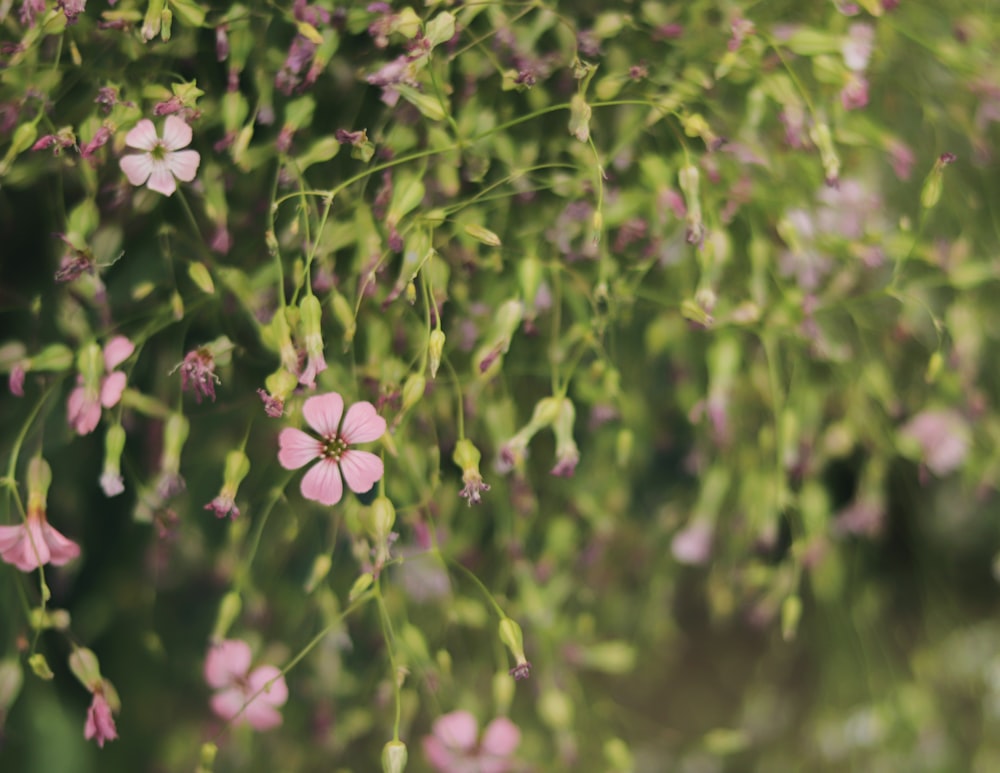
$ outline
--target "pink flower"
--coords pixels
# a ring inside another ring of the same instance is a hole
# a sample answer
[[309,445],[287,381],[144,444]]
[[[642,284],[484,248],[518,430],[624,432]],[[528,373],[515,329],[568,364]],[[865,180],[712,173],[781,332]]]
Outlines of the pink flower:
[[175,177],[185,182],[193,181],[200,162],[199,152],[192,150],[182,150],[192,141],[192,129],[180,118],[172,114],[165,119],[162,139],[157,136],[153,123],[147,119],[142,120],[125,136],[127,146],[146,152],[125,156],[120,161],[120,166],[132,185],[139,186],[147,183],[150,189],[170,197],[176,189]]
[[901,434],[915,442],[920,448],[924,463],[931,472],[939,476],[945,476],[963,466],[971,441],[971,433],[968,424],[962,415],[953,410],[943,410],[926,410],[913,417],[901,430]]
[[0,559],[27,573],[45,564],[61,566],[78,557],[81,551],[78,545],[61,534],[48,523],[43,509],[32,509],[30,505],[27,517],[21,525],[0,527]]
[[278,708],[286,703],[288,696],[288,688],[279,668],[269,665],[261,666],[250,672],[251,652],[249,645],[241,640],[225,640],[213,646],[209,651],[205,662],[204,673],[207,684],[217,691],[211,698],[211,707],[218,716],[228,721],[243,722],[258,730],[268,730],[281,724],[282,718]]
[[675,534],[671,543],[671,551],[675,559],[680,563],[690,565],[703,565],[707,563],[711,556],[713,529],[711,524],[703,520],[695,520],[683,529]]
[[308,424],[320,435],[319,440],[298,429],[286,428],[279,435],[279,463],[286,469],[297,469],[315,459],[321,460],[304,475],[301,484],[301,491],[304,497],[330,506],[339,502],[343,493],[342,475],[350,489],[356,493],[368,492],[384,473],[383,461],[373,453],[351,449],[351,444],[374,441],[380,438],[386,430],[386,421],[376,413],[375,407],[367,401],[356,403],[349,408],[341,425],[344,403],[339,393],[332,392],[306,399],[302,412]]
[[431,765],[440,773],[505,773],[512,769],[513,762],[511,758],[520,743],[520,731],[512,721],[505,717],[496,718],[485,729],[481,742],[477,744],[478,726],[475,716],[465,711],[456,711],[439,717],[433,724],[432,734],[423,739],[423,750]]
[[110,408],[118,403],[126,386],[126,376],[123,372],[113,370],[134,352],[134,344],[125,336],[117,336],[108,341],[103,350],[104,365],[107,373],[96,386],[86,384],[82,375],[78,379],[78,386],[71,391],[67,404],[67,416],[70,426],[80,435],[87,435],[95,429],[100,419],[101,407]]
[[84,736],[86,740],[94,739],[99,747],[103,748],[104,743],[118,738],[116,727],[110,706],[102,691],[94,691],[92,702],[88,709],[84,732]]
[[867,80],[864,76],[854,73],[850,73],[847,81],[840,93],[841,102],[845,110],[851,110],[860,109],[866,106],[869,100],[868,89],[869,84]]

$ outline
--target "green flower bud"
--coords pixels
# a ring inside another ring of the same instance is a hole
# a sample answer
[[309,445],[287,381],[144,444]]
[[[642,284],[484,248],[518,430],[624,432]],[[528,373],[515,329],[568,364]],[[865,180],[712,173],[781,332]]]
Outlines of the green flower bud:
[[515,659],[516,663],[510,674],[518,681],[529,678],[531,665],[527,660],[524,653],[522,631],[519,625],[509,617],[504,617],[499,624],[499,636],[502,642],[510,651]]
[[69,659],[69,665],[72,672],[86,689],[91,692],[98,688],[103,682],[98,659],[92,651],[86,648],[75,648]]
[[440,329],[435,329],[431,331],[428,342],[429,362],[429,367],[431,378],[434,379],[439,369],[446,339],[444,332]]
[[398,740],[394,740],[386,743],[383,749],[381,758],[383,773],[403,773],[406,767],[408,756],[406,744]]
[[28,509],[33,510],[33,506],[44,511],[48,490],[51,484],[52,476],[50,465],[40,455],[30,459],[27,472],[28,488]]
[[212,641],[221,641],[225,639],[228,632],[234,622],[241,612],[242,604],[240,594],[236,591],[230,591],[221,599],[216,621],[211,637]]
[[413,407],[423,398],[426,387],[426,380],[422,374],[410,374],[404,383],[402,390],[402,411],[405,412],[409,410]]
[[58,372],[64,371],[71,367],[73,363],[72,351],[63,344],[51,344],[30,359],[30,370],[35,371]]
[[386,542],[391,532],[396,518],[395,506],[388,497],[379,496],[372,503],[369,514],[368,530],[373,539],[380,543]]
[[105,370],[102,349],[97,343],[91,342],[83,347],[77,355],[77,368],[83,379],[85,389],[96,394],[100,391],[101,380]]
[[343,295],[334,291],[331,295],[331,303],[334,316],[344,329],[343,339],[345,343],[350,343],[354,338],[356,331],[356,322],[354,312],[347,300]]

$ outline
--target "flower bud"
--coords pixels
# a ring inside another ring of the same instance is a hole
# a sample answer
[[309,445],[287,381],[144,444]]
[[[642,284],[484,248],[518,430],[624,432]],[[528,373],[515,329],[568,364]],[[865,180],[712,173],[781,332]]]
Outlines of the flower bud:
[[467,499],[470,506],[481,502],[481,493],[489,490],[490,486],[483,481],[479,468],[481,457],[480,451],[467,439],[463,438],[457,442],[452,458],[455,464],[462,470],[464,487],[458,495]]
[[409,375],[404,383],[402,390],[402,404],[401,408],[403,413],[407,412],[417,404],[423,397],[426,386],[426,380],[422,374],[413,373]]
[[829,126],[825,123],[817,123],[810,131],[810,136],[820,152],[827,186],[835,187],[839,186],[839,179],[840,161],[835,149]]
[[121,471],[121,457],[124,449],[126,438],[126,434],[121,424],[115,424],[108,427],[105,437],[105,452],[103,470],[100,480],[101,487],[107,497],[112,497],[122,493],[124,489]]
[[686,211],[685,217],[687,225],[686,240],[691,244],[701,245],[704,241],[705,229],[703,222],[700,198],[700,174],[698,168],[692,164],[687,164],[679,170],[678,175],[679,184],[685,199]]
[[383,749],[381,758],[383,773],[403,773],[406,767],[408,756],[406,744],[398,740],[394,740],[386,743]]
[[306,367],[300,376],[300,382],[311,386],[315,384],[315,376],[328,368],[324,356],[324,348],[321,325],[322,310],[320,302],[315,296],[310,294],[304,297],[300,304],[300,324],[307,357]]
[[925,181],[921,193],[921,204],[923,208],[930,209],[934,207],[940,199],[943,187],[943,170],[946,165],[952,163],[956,160],[954,154],[946,153],[939,157]]
[[347,300],[343,295],[338,292],[333,292],[331,295],[331,303],[334,316],[344,329],[343,339],[345,343],[350,343],[354,338],[356,331],[356,322],[354,312]]
[[35,371],[58,372],[64,371],[71,367],[73,362],[72,351],[66,346],[62,344],[51,344],[37,354],[30,358],[30,370]]
[[523,646],[523,635],[520,626],[510,618],[505,616],[499,623],[499,636],[503,644],[508,648],[515,659],[516,663],[510,674],[518,681],[529,678],[531,665],[525,657]]
[[236,591],[229,591],[223,598],[220,603],[215,625],[211,637],[212,641],[217,642],[224,640],[229,630],[241,611],[242,606],[240,594]]
[[104,362],[101,347],[95,342],[91,342],[83,347],[77,355],[77,369],[83,379],[85,390],[99,395],[101,381],[104,371]]
[[391,532],[396,518],[395,508],[391,500],[385,496],[379,496],[372,503],[369,514],[368,530],[373,539],[380,543],[386,542]]
[[440,329],[435,329],[430,332],[428,343],[429,363],[429,367],[431,378],[434,379],[439,369],[446,339],[445,333]]
[[557,462],[550,472],[554,475],[560,477],[572,477],[579,459],[579,451],[572,434],[575,420],[575,408],[571,400],[563,397],[558,403],[558,412],[553,422],[553,429],[556,440],[556,450]]
[[175,475],[179,474],[181,453],[189,434],[190,426],[189,422],[183,414],[173,412],[165,421],[163,450],[161,458],[161,471]]
[[102,684],[102,678],[98,659],[92,651],[86,648],[75,648],[69,659],[69,665],[72,672],[86,689],[92,692]]
[[30,460],[27,471],[28,491],[28,511],[45,511],[47,494],[52,478],[51,469],[48,463],[39,455]]
[[217,755],[218,749],[217,745],[211,742],[206,742],[202,744],[200,751],[198,768],[196,769],[196,773],[212,773],[214,766],[214,762]]
[[332,560],[329,554],[324,553],[316,556],[313,562],[311,570],[304,587],[305,593],[312,593],[321,582],[325,579],[332,567]]

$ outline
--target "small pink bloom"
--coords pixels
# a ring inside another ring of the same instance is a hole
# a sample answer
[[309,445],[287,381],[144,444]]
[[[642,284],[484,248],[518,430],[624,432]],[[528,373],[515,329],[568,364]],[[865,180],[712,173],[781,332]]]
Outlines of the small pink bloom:
[[284,409],[284,400],[278,397],[273,396],[263,389],[258,389],[257,393],[264,404],[266,415],[271,418],[279,418],[283,415]]
[[320,435],[318,439],[298,429],[286,428],[279,435],[279,463],[286,469],[297,469],[316,459],[320,460],[303,477],[300,488],[304,497],[330,506],[339,502],[343,493],[342,475],[350,489],[356,493],[366,493],[383,476],[384,468],[382,460],[375,454],[350,448],[351,444],[375,441],[386,432],[386,420],[379,416],[371,403],[364,401],[352,405],[344,416],[342,398],[338,393],[332,392],[306,399],[302,413],[310,427]]
[[78,377],[78,385],[70,393],[67,404],[67,416],[70,426],[80,435],[87,435],[96,428],[100,419],[101,407],[110,408],[119,402],[126,385],[126,376],[123,372],[113,370],[134,352],[134,344],[124,336],[115,336],[105,346],[103,352],[106,374],[102,379],[96,392],[84,384],[82,376]]
[[84,732],[84,736],[86,740],[94,739],[99,747],[103,748],[104,742],[118,739],[116,727],[110,706],[102,691],[96,691],[93,695],[92,703],[88,709]]
[[513,763],[512,757],[520,743],[520,731],[512,721],[505,717],[496,718],[485,729],[481,740],[477,745],[478,725],[474,716],[465,711],[456,711],[440,717],[433,723],[432,734],[423,738],[423,749],[430,764],[440,773],[506,773],[512,769]]
[[29,508],[28,516],[21,525],[0,527],[0,559],[27,573],[45,564],[63,565],[79,556],[81,550],[77,544],[63,536],[48,523],[43,510],[33,510]]
[[24,384],[26,376],[26,369],[23,362],[18,362],[13,365],[9,375],[8,383],[10,392],[17,397],[24,397]]
[[120,166],[132,185],[139,186],[147,183],[150,189],[170,197],[176,189],[175,177],[185,182],[191,182],[195,177],[200,161],[199,152],[192,150],[182,150],[192,141],[192,130],[184,120],[174,115],[169,115],[164,124],[162,139],[158,137],[153,123],[147,119],[141,120],[126,136],[126,145],[146,152],[125,156],[120,161]]
[[187,353],[183,361],[179,367],[182,381],[182,391],[190,391],[194,393],[197,403],[201,404],[202,396],[209,397],[214,402],[216,398],[215,391],[215,385],[221,382],[215,372],[215,361],[211,351],[204,346]]
[[250,671],[251,653],[249,645],[240,640],[225,640],[211,647],[205,661],[204,675],[208,685],[218,691],[211,697],[211,707],[218,716],[228,721],[243,722],[258,730],[268,730],[281,724],[282,718],[278,708],[284,705],[288,698],[287,685],[280,670],[276,666],[264,665]]
[[920,447],[924,462],[929,470],[936,475],[944,476],[960,468],[967,456],[971,440],[971,434],[968,424],[962,415],[953,410],[927,410],[916,415],[901,429],[901,433],[915,441]]
[[106,497],[114,497],[124,492],[124,485],[123,478],[120,474],[110,473],[103,473],[100,478],[99,483]]
[[234,499],[229,496],[220,494],[208,504],[204,506],[204,509],[213,511],[217,518],[224,518],[229,516],[234,520],[240,516],[240,510],[235,504]]
[[871,24],[861,22],[851,23],[841,49],[842,55],[847,68],[856,72],[861,72],[866,69],[873,51],[875,30]]
[[848,78],[847,82],[842,89],[840,95],[841,101],[845,110],[854,110],[863,108],[868,104],[869,98],[868,89],[869,85],[867,79],[863,76],[855,73],[851,73]]
[[712,525],[704,520],[696,520],[680,531],[676,533],[671,543],[671,552],[676,560],[681,563],[691,565],[705,565],[709,560],[711,555],[713,532]]

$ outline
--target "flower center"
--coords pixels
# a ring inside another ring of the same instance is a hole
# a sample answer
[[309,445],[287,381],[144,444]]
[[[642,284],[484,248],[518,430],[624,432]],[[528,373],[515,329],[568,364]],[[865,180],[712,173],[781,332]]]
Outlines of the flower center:
[[162,142],[157,142],[150,151],[152,158],[157,161],[162,161],[166,156],[167,151]]
[[323,438],[321,454],[323,458],[339,462],[348,448],[348,444],[344,439],[337,435],[334,435]]

